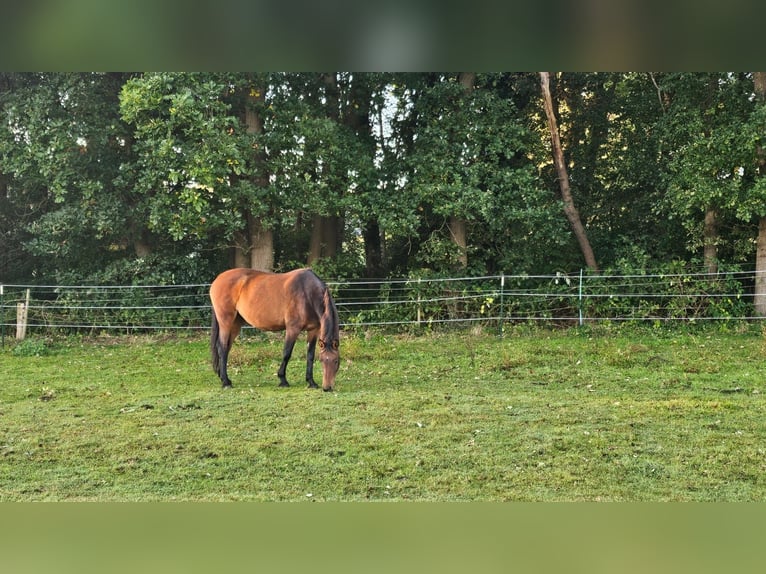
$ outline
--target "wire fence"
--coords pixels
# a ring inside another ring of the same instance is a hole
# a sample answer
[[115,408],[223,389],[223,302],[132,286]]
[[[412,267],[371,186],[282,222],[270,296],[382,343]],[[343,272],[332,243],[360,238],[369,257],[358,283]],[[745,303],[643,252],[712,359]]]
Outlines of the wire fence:
[[[404,328],[454,323],[485,323],[499,326],[516,323],[582,324],[595,322],[736,321],[756,320],[753,304],[755,272],[616,275],[588,275],[581,271],[575,274],[535,275],[505,275],[478,277],[329,281],[344,329],[361,329],[372,327]],[[211,312],[207,284],[158,286],[94,286],[0,285],[0,325],[4,337],[13,334],[18,325],[19,308],[25,307],[27,332],[85,332],[89,333],[190,330],[206,330],[210,328]]]

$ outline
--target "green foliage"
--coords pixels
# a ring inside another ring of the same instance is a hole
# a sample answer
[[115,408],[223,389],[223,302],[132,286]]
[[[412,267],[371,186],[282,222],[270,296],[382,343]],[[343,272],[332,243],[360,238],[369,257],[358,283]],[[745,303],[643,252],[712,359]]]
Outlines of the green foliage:
[[50,354],[50,350],[44,339],[32,338],[26,338],[12,347],[12,355],[16,357],[40,357]]
[[243,200],[253,204],[251,191],[234,179],[253,173],[252,138],[248,137],[228,98],[236,90],[246,89],[243,84],[230,85],[225,74],[178,74],[160,73],[142,75],[127,82],[121,91],[120,108],[123,119],[135,127],[135,147],[138,157],[136,168],[139,173],[136,189],[148,198],[150,207],[149,223],[152,229],[167,230],[175,240],[191,237],[204,237],[213,231],[231,233],[242,225],[241,216],[235,209]]
[[182,285],[208,282],[215,273],[208,261],[204,259],[197,253],[193,252],[186,254],[180,252],[164,254],[150,254],[142,258],[128,259],[122,259],[102,268],[86,278],[89,284],[102,285],[150,285],[154,286],[177,285]]
[[[332,258],[324,258],[320,259],[313,264],[312,268],[318,276],[330,280],[337,280],[341,281],[356,278],[363,275],[364,261],[360,257],[358,253],[348,252]],[[296,262],[291,268],[299,267],[300,263]]]
[[[719,228],[731,226],[738,220],[750,221],[753,216],[764,212],[766,205],[757,173],[756,152],[757,135],[763,124],[757,120],[759,113],[753,103],[752,79],[740,74],[671,74],[664,78],[661,86],[669,102],[658,126],[667,147],[667,161],[664,177],[667,187],[667,193],[659,207],[666,213],[678,218],[688,232],[687,246],[690,251],[697,251],[703,245],[702,222],[706,210],[715,210]],[[727,237],[717,239],[720,249],[727,246]]]
[[[139,275],[186,276],[201,283],[232,263],[234,250],[245,256],[260,224],[274,234],[275,270],[305,265],[310,245],[338,245],[319,266],[340,279],[374,274],[405,277],[425,272],[477,275],[508,273],[547,274],[581,268],[581,256],[560,204],[535,73],[478,73],[470,90],[457,74],[245,73],[12,73],[0,75],[0,271],[4,282],[117,280],[135,266]],[[766,186],[757,162],[766,123],[766,106],[753,97],[753,79],[750,73],[566,73],[553,75],[563,145],[575,201],[601,266],[614,269],[632,248],[646,254],[659,270],[675,261],[690,263],[701,256],[704,214],[716,213],[718,260],[725,266],[751,263],[757,221],[766,211]],[[449,224],[464,222],[468,236],[465,253],[457,246]],[[334,222],[333,237],[318,237],[313,226],[321,217]]]
[[36,276],[54,277],[63,270],[70,269],[87,272],[104,260],[109,261],[133,239],[131,231],[141,217],[141,207],[120,173],[122,165],[130,160],[129,131],[119,118],[116,95],[125,76],[120,74],[16,74],[8,83],[1,99],[4,121],[0,127],[0,173],[8,191],[0,202],[6,202],[14,216],[11,222],[12,228],[25,230],[17,236],[26,251],[36,259],[29,262]]
[[[531,164],[522,160],[531,147],[532,137],[513,101],[488,88],[493,77],[479,75],[475,89],[469,92],[452,76],[424,78],[421,84],[400,96],[413,102],[396,121],[397,137],[407,145],[408,154],[397,176],[404,183],[399,197],[412,213],[422,212],[419,251],[414,260],[418,266],[444,273],[460,269],[459,253],[449,233],[447,222],[450,216],[464,219],[470,224],[469,271],[480,275],[490,271],[533,266],[543,257],[543,250],[559,243],[561,212],[552,195],[543,188]],[[541,240],[536,246],[527,241],[532,234]]]
[[[569,165],[570,181],[578,208],[587,223],[588,235],[601,267],[613,266],[624,250],[636,247],[652,255],[655,260],[662,261],[686,256],[684,249],[686,237],[677,220],[669,217],[663,203],[666,191],[662,178],[664,165],[662,154],[667,148],[656,125],[664,115],[651,74],[642,73],[600,74],[561,74],[556,80],[555,89],[560,102],[562,142]],[[554,189],[557,184],[547,148],[535,150],[535,161],[544,165],[543,173],[548,189]],[[565,263],[559,263],[558,268],[568,269],[577,252],[566,234],[556,250],[566,249]]]
[[586,294],[583,312],[588,319],[613,318],[629,322],[653,319],[657,322],[669,320],[693,321],[712,318],[724,323],[728,319],[739,319],[753,315],[752,301],[745,296],[744,287],[735,270],[714,275],[692,274],[683,262],[675,262],[664,266],[648,276],[637,276],[633,283],[621,276],[609,276],[607,271],[604,277],[592,276],[585,283]]

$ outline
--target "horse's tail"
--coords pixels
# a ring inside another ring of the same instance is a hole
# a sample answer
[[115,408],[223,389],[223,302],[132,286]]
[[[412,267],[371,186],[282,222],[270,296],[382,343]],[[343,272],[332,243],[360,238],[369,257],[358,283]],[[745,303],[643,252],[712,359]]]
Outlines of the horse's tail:
[[220,329],[216,314],[214,309],[212,312],[212,320],[210,346],[212,359],[212,364],[214,372],[218,375],[220,366],[220,355],[218,351],[219,343],[219,333]]

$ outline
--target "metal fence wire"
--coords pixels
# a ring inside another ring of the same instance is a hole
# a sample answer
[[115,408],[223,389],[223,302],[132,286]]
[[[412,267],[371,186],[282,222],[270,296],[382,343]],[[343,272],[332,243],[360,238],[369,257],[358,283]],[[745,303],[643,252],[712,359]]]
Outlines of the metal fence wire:
[[[344,329],[384,326],[400,327],[455,323],[514,323],[543,322],[555,324],[581,324],[606,321],[708,321],[756,319],[753,304],[755,272],[612,275],[590,275],[581,271],[573,274],[537,275],[503,275],[475,277],[329,281]],[[0,286],[0,322],[5,336],[16,329],[18,307],[29,299],[26,311],[28,332],[120,332],[188,330],[205,330],[210,328],[211,312],[207,284],[114,286],[6,285]]]

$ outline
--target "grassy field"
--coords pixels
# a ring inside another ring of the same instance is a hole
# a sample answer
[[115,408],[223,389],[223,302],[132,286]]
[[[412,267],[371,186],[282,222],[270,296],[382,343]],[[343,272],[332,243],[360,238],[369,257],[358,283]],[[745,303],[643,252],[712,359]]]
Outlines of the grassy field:
[[326,501],[393,500],[443,501],[696,500],[737,501],[766,500],[765,337],[760,333],[622,331],[616,332],[519,330],[502,338],[476,330],[419,336],[371,334],[343,338],[337,391],[329,394],[304,388],[304,344],[297,346],[288,372],[291,388],[276,387],[281,337],[255,334],[235,344],[229,369],[235,388],[223,391],[211,369],[206,338],[102,338],[91,340],[28,341],[15,350],[8,343],[0,355],[0,501],[65,500],[122,501],[208,500]]

